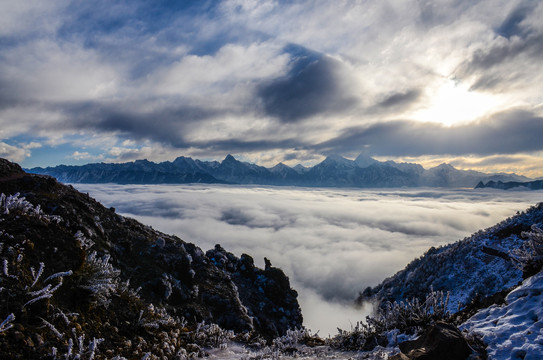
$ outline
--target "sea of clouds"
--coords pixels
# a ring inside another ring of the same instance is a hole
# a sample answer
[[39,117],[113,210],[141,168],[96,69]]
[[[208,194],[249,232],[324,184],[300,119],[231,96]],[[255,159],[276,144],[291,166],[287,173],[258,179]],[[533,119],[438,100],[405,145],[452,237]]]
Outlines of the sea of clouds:
[[348,329],[371,311],[370,306],[358,310],[351,305],[358,293],[368,286],[374,286],[424,253],[428,248],[453,242],[492,225],[543,200],[543,191],[516,191],[457,189],[380,189],[376,190],[206,185],[103,185],[75,184],[76,189],[88,193],[108,207],[114,206],[118,213],[132,217],[163,232],[176,235],[199,246],[205,251],[219,244],[239,257],[243,253],[251,255],[258,266],[264,267],[264,257],[268,258],[274,266],[282,268],[290,278],[292,287],[298,291],[305,326],[322,336],[335,335],[337,327]]

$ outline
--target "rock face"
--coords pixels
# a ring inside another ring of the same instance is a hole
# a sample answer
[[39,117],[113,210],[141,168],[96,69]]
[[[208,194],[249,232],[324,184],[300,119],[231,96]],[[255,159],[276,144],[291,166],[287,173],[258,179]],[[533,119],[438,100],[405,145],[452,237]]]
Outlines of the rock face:
[[399,345],[401,352],[407,356],[403,358],[417,360],[465,360],[472,352],[472,350],[459,330],[455,326],[442,322],[438,322],[424,331],[424,332],[417,340],[403,342]]
[[284,334],[287,330],[298,327],[302,322],[302,315],[297,304],[297,294],[295,290],[290,289],[289,280],[282,270],[271,266],[271,262],[266,258],[266,269],[262,270],[255,267],[253,259],[248,255],[244,254],[238,259],[232,254],[224,250],[220,245],[216,245],[214,249],[207,251],[206,256],[220,269],[226,271],[237,286],[241,302],[247,307],[248,315],[252,317],[254,321],[253,325],[264,332]]
[[22,168],[17,164],[11,162],[5,159],[0,158],[0,178],[7,178],[16,176],[24,174],[24,172]]
[[[129,218],[118,215],[113,208],[107,209],[90,197],[58,182],[49,176],[26,174],[15,164],[0,160],[0,224],[0,261],[4,261],[4,271],[0,275],[0,285],[3,289],[0,299],[0,322],[13,312],[19,334],[8,330],[0,341],[0,354],[11,354],[19,348],[19,354],[41,354],[54,346],[59,350],[68,346],[68,337],[74,344],[71,328],[76,328],[78,337],[86,333],[86,340],[104,338],[109,347],[122,349],[113,353],[134,359],[134,350],[143,356],[145,351],[162,356],[169,355],[162,350],[154,352],[151,344],[162,344],[161,333],[169,334],[173,347],[178,347],[187,339],[181,337],[202,322],[218,324],[222,328],[269,339],[285,334],[288,328],[302,327],[302,318],[295,291],[290,288],[289,280],[281,270],[271,267],[265,270],[257,269],[248,255],[238,258],[219,247],[205,254],[201,249],[174,236],[164,234]],[[37,348],[31,334],[45,337],[44,349]],[[48,329],[40,319],[53,325],[62,336],[56,338]],[[50,292],[57,284],[59,277],[62,281],[54,294]],[[138,344],[126,342],[137,337],[141,338]],[[78,314],[72,318],[61,314]],[[50,285],[49,290],[37,291]]]

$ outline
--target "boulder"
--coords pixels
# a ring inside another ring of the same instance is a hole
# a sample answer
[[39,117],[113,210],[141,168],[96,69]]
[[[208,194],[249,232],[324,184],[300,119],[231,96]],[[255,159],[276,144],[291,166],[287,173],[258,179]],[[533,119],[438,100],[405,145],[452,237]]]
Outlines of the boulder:
[[408,358],[414,360],[465,360],[473,351],[460,331],[453,325],[441,321],[435,323],[425,330],[421,336],[415,340],[403,342],[399,345],[400,349],[406,356],[400,359]]

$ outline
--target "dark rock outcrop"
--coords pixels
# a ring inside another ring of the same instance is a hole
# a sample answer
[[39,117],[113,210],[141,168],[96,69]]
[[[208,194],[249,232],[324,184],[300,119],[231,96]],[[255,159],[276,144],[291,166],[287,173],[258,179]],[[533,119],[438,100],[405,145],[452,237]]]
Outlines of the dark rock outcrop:
[[0,179],[7,178],[15,177],[21,175],[25,173],[21,167],[18,164],[14,163],[2,158],[0,158]]
[[465,360],[473,352],[460,331],[454,326],[444,322],[438,322],[425,330],[421,336],[415,340],[403,342],[399,345],[401,352],[407,356],[403,358],[415,360]]
[[214,249],[207,251],[206,256],[219,268],[228,273],[237,286],[241,301],[247,308],[248,313],[254,320],[254,326],[266,333],[284,333],[289,329],[297,328],[302,322],[302,315],[297,302],[297,292],[290,288],[289,280],[282,270],[271,266],[271,262],[267,258],[265,271],[255,267],[253,259],[248,255],[244,254],[238,259],[232,254],[224,250],[220,245],[216,245]]

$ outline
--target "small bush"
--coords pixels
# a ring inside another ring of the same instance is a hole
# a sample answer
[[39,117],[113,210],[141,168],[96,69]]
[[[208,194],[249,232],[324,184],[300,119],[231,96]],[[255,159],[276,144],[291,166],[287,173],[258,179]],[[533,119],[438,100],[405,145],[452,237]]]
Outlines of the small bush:
[[425,301],[420,301],[416,299],[409,300],[405,302],[388,302],[379,308],[376,315],[366,317],[366,323],[358,322],[350,331],[338,329],[339,333],[329,341],[329,345],[340,350],[371,350],[377,346],[385,346],[389,344],[389,333],[393,331],[404,334],[416,334],[435,321],[448,319],[449,315],[447,309],[449,297],[448,292],[446,295],[441,291],[433,291],[426,296]]
[[527,238],[526,240],[521,248],[511,251],[513,261],[523,272],[524,279],[539,272],[543,267],[543,230],[534,224],[531,228],[532,232],[522,232],[522,236]]

